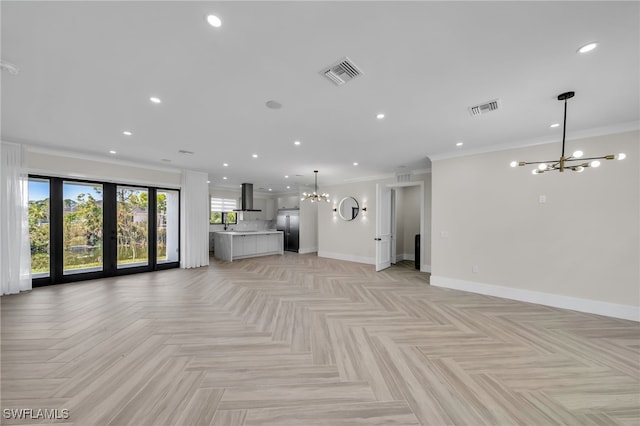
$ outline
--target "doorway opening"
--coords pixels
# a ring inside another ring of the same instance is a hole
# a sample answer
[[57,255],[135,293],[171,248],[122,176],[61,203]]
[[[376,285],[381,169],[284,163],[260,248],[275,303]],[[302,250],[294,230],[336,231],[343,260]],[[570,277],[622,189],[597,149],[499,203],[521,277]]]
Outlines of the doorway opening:
[[[422,266],[422,249],[419,254],[409,248],[413,242],[418,247],[424,247],[425,236],[424,231],[424,181],[387,184],[376,184],[377,195],[376,206],[376,271],[383,270],[400,261],[411,260],[411,255],[415,256],[413,262],[417,260]],[[415,210],[419,210],[419,233],[415,234],[411,230],[415,230],[415,224],[412,219],[413,225],[405,228],[407,218],[413,218],[417,215]],[[411,199],[405,200],[403,189],[411,189]],[[409,235],[419,235],[416,240],[410,241]],[[398,229],[401,228],[401,237]],[[406,210],[414,209],[410,212]]]

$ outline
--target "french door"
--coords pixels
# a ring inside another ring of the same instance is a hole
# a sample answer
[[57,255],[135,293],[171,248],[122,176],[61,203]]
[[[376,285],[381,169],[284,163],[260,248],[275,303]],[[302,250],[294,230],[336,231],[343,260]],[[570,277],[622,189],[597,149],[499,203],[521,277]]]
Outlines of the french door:
[[33,285],[37,286],[164,269],[179,266],[179,190],[152,187],[36,176],[29,176],[29,216]]

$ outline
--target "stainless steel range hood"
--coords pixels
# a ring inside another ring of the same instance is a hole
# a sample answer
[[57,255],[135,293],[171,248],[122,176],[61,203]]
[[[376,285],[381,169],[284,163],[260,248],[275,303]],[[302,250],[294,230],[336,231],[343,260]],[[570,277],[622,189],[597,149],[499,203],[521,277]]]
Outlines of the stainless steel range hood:
[[247,183],[243,183],[242,185],[241,208],[234,210],[240,212],[244,211],[257,212],[261,212],[261,210],[253,208],[253,184]]

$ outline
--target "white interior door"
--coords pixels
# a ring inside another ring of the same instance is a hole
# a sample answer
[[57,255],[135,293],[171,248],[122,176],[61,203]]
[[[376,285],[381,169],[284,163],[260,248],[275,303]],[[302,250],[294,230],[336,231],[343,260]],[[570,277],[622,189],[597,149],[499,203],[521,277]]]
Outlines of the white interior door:
[[391,247],[391,263],[395,265],[397,262],[397,240],[398,242],[397,233],[397,218],[396,203],[397,189],[391,189],[391,207],[390,214],[391,216],[390,220],[391,226],[391,239],[390,243]]
[[391,188],[381,184],[376,184],[377,197],[376,208],[376,235],[375,239],[376,245],[376,272],[385,269],[391,266]]

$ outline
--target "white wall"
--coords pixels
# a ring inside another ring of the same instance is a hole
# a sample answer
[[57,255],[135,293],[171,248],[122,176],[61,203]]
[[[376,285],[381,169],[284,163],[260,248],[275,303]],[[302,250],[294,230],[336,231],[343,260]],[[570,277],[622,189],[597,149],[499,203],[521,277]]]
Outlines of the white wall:
[[131,165],[121,162],[80,157],[61,154],[53,154],[28,148],[27,162],[30,173],[81,179],[94,179],[103,181],[120,183],[143,184],[160,187],[179,188],[181,184],[181,174],[180,170],[157,168],[151,168]]
[[[548,173],[534,177],[529,170],[534,166],[510,168],[509,161],[533,161],[559,158],[561,147],[559,143],[443,160],[433,161],[433,197],[432,284],[502,295],[581,310],[625,317],[636,315],[640,304],[640,254],[639,231],[640,215],[639,132],[633,132],[566,142],[568,153],[580,148],[588,156],[625,152],[628,158],[623,161],[603,161],[601,167],[582,172]],[[539,203],[540,196],[546,196],[546,204]],[[478,273],[473,272],[474,265],[478,267]]]
[[[402,217],[403,213],[406,209],[404,197],[405,192],[402,188],[398,188],[393,191],[394,196],[396,208],[395,207],[396,225],[395,234],[396,254],[397,260],[404,260],[405,248],[404,240],[405,234],[405,222]],[[412,250],[411,254],[413,254]]]
[[416,178],[422,178],[424,182],[424,189],[425,193],[424,198],[424,223],[421,250],[422,263],[421,264],[421,270],[431,272],[432,270],[432,240],[434,237],[432,231],[432,215],[433,211],[432,206],[432,171]]
[[[375,263],[375,213],[376,181],[366,181],[322,188],[331,195],[331,203],[320,203],[318,210],[318,255],[320,256],[371,264]],[[359,215],[352,221],[344,221],[331,209],[336,208],[344,197],[352,197],[356,199],[361,210]],[[362,211],[363,206],[367,208],[367,213]]]
[[[375,246],[376,204],[376,184],[395,184],[394,178],[356,182],[322,188],[322,191],[330,192],[332,201],[330,204],[320,203],[318,214],[318,256],[327,257],[371,264],[375,264]],[[430,236],[430,225],[431,175],[427,173],[411,177],[413,182],[424,182],[425,198],[425,234],[423,238],[423,245],[426,249],[421,252],[421,265],[431,265]],[[361,208],[367,206],[367,213],[361,211],[357,218],[352,221],[343,221],[331,210],[338,205],[341,199],[349,196],[355,197]],[[419,206],[417,210],[418,218],[420,213]],[[410,242],[413,244],[413,235]]]
[[397,230],[396,248],[399,259],[411,260],[415,260],[415,235],[420,233],[420,186],[410,186],[406,187],[396,188],[396,200]]
[[[312,253],[318,251],[318,210],[322,208],[318,203],[311,203],[308,201],[299,203],[300,222],[299,237],[299,253]],[[299,200],[300,197],[295,197]]]

